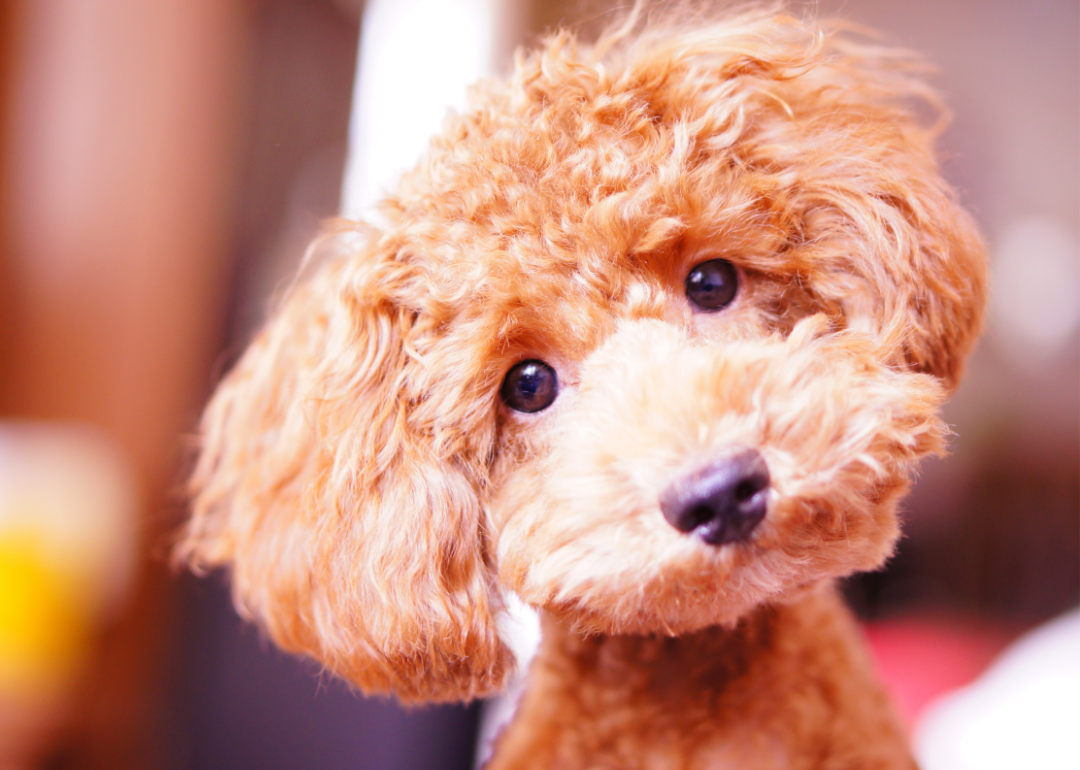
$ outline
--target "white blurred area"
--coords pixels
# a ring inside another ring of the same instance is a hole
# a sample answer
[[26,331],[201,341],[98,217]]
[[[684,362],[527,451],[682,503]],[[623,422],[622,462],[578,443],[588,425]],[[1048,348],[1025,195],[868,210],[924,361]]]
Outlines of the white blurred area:
[[1047,216],[1031,216],[1010,222],[993,245],[993,281],[990,329],[994,339],[1012,363],[1026,370],[1036,370],[1063,353],[1066,346],[1075,340],[1080,318],[1080,250],[1075,238],[1064,225]]
[[468,86],[494,73],[519,34],[521,4],[506,0],[370,0],[364,10],[350,133],[350,147],[343,188],[342,213],[345,217],[374,219],[377,215],[372,209],[402,172],[413,167],[449,110],[463,108]]
[[916,748],[923,770],[1015,770],[1022,767],[1043,770],[1076,770],[1080,765],[1080,610],[1075,610],[1024,636],[976,682],[930,705],[916,733]]

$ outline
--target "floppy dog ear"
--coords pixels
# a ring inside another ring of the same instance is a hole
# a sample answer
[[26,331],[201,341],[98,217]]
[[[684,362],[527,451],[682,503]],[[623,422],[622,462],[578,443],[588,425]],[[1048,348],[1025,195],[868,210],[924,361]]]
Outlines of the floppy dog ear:
[[816,191],[811,183],[809,197],[824,190],[823,199],[804,202],[811,229],[832,234],[817,238],[806,250],[824,255],[814,262],[826,268],[814,270],[810,282],[819,295],[842,309],[848,328],[869,332],[877,341],[883,361],[936,376],[950,391],[957,386],[967,357],[980,334],[987,293],[987,268],[984,245],[975,225],[941,175],[931,151],[931,135],[898,113],[891,126],[881,126],[882,134],[892,134],[884,146],[870,147],[862,158],[857,147],[835,161]]
[[429,380],[414,351],[418,313],[400,302],[419,282],[405,263],[377,256],[369,245],[366,252],[325,264],[310,281],[297,286],[212,397],[201,426],[201,454],[193,477],[194,511],[176,553],[196,568],[230,567],[236,604],[243,615],[256,620],[282,649],[310,656],[369,693],[394,693],[404,702],[471,699],[498,690],[512,666],[512,656],[496,634],[492,567],[488,560],[479,490],[484,483],[485,461],[459,440],[452,449],[437,450],[431,425],[419,424],[412,409]]
[[[854,44],[839,35],[824,44],[821,62],[805,75],[805,87],[795,78],[781,90],[807,136],[793,143],[802,150],[796,163],[798,208],[807,226],[802,250],[808,264],[815,265],[809,282],[822,298],[842,309],[849,328],[867,331],[877,340],[884,361],[936,376],[950,391],[958,384],[965,360],[979,335],[987,296],[987,266],[985,247],[975,224],[940,171],[934,145],[946,116],[936,94],[919,79],[918,64],[905,52]],[[920,114],[936,116],[936,120],[919,119]]]

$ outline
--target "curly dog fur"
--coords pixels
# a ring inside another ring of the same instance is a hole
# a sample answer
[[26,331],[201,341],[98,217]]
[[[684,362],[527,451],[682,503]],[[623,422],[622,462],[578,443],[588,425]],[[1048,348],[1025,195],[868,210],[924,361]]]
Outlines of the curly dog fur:
[[[986,288],[983,245],[932,155],[937,98],[917,77],[917,61],[767,9],[710,20],[669,18],[634,34],[635,18],[589,47],[562,31],[518,61],[510,81],[481,84],[383,206],[384,227],[339,222],[321,242],[329,257],[293,289],[213,398],[205,414],[192,513],[179,553],[197,568],[230,567],[237,606],[284,649],[308,655],[368,693],[393,693],[405,702],[466,700],[498,692],[513,671],[513,657],[497,629],[504,587],[541,611],[545,636],[516,719],[500,738],[491,767],[911,768],[901,729],[871,672],[856,629],[831,585],[837,577],[883,565],[898,538],[896,507],[919,460],[944,446],[938,407],[955,387],[980,326]],[[657,502],[668,485],[735,447],[753,447],[768,466],[767,514],[749,538],[716,546],[668,525]],[[500,403],[500,386],[512,366],[538,358],[558,372],[559,392],[549,409],[525,415]],[[697,312],[684,290],[688,270],[712,258],[730,261],[739,277],[736,298],[718,313]]]

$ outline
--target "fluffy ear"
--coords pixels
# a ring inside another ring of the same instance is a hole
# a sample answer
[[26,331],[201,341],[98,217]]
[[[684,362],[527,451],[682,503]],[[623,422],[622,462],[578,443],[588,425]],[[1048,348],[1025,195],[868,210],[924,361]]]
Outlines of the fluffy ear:
[[[932,150],[936,132],[917,123],[910,105],[923,89],[915,82],[879,76],[879,81],[858,82],[858,71],[866,64],[850,57],[834,88],[831,136],[816,134],[799,171],[802,181],[798,204],[805,225],[802,258],[812,266],[809,283],[826,304],[840,308],[849,328],[867,330],[879,343],[883,360],[937,376],[950,391],[959,383],[965,361],[981,331],[988,281],[985,248],[975,224],[941,174]],[[835,59],[830,66],[844,68],[843,59]],[[846,116],[834,101],[845,102]]]
[[[791,233],[790,243],[778,260],[777,270],[795,269],[830,311],[845,318],[849,327],[865,330],[881,343],[883,360],[935,375],[949,388],[954,387],[980,330],[987,289],[985,249],[973,223],[940,173],[933,150],[942,112],[936,94],[921,81],[921,65],[905,52],[858,44],[841,31],[825,34],[816,26],[765,7],[717,22],[670,28],[663,24],[628,42],[616,40],[624,29],[599,45],[625,67],[619,82],[633,84],[660,118],[691,136],[700,150],[728,155],[732,167],[740,170],[740,189],[754,192],[780,228]],[[696,189],[709,189],[709,178],[696,178],[687,184]],[[552,43],[547,58],[554,59],[562,50]],[[721,206],[728,199],[721,194],[714,199]]]
[[765,128],[763,143],[750,142],[758,162],[783,167],[794,185],[775,194],[796,212],[803,225],[789,258],[807,265],[807,282],[825,303],[841,310],[849,328],[865,330],[878,341],[884,361],[937,376],[950,391],[958,384],[965,360],[980,333],[987,294],[987,262],[981,235],[937,166],[934,144],[946,116],[935,93],[920,80],[920,64],[906,52],[856,44],[840,34],[805,43],[809,54],[804,72],[792,72],[775,84],[774,94],[784,109],[769,107],[785,128]]
[[436,437],[448,432],[422,404],[432,381],[415,352],[423,323],[404,299],[421,284],[406,263],[377,256],[373,247],[326,264],[308,281],[295,288],[214,395],[201,423],[201,453],[193,479],[194,509],[177,554],[198,569],[229,566],[238,609],[261,624],[275,642],[287,651],[306,654],[369,693],[393,693],[405,702],[471,699],[498,690],[512,666],[512,656],[495,631],[496,597],[479,494],[486,475],[484,436],[436,445]]

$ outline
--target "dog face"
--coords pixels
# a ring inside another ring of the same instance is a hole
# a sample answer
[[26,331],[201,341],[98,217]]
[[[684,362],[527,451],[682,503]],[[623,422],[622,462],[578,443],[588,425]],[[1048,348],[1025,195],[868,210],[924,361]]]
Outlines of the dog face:
[[204,418],[202,455],[195,476],[195,509],[180,552],[198,566],[230,565],[238,605],[286,649],[307,653],[367,691],[393,692],[406,701],[470,698],[499,688],[512,658],[495,630],[500,582],[535,606],[560,615],[584,632],[682,632],[736,620],[750,608],[821,580],[881,565],[897,537],[895,506],[919,457],[941,448],[943,428],[936,414],[977,334],[986,289],[979,237],[940,176],[931,153],[931,134],[912,117],[911,100],[926,94],[891,54],[825,38],[793,19],[757,13],[687,32],[669,29],[579,50],[566,34],[519,63],[511,82],[476,91],[473,110],[451,119],[424,161],[386,202],[384,230],[344,225],[329,239],[338,253],[293,292],[214,397]]

